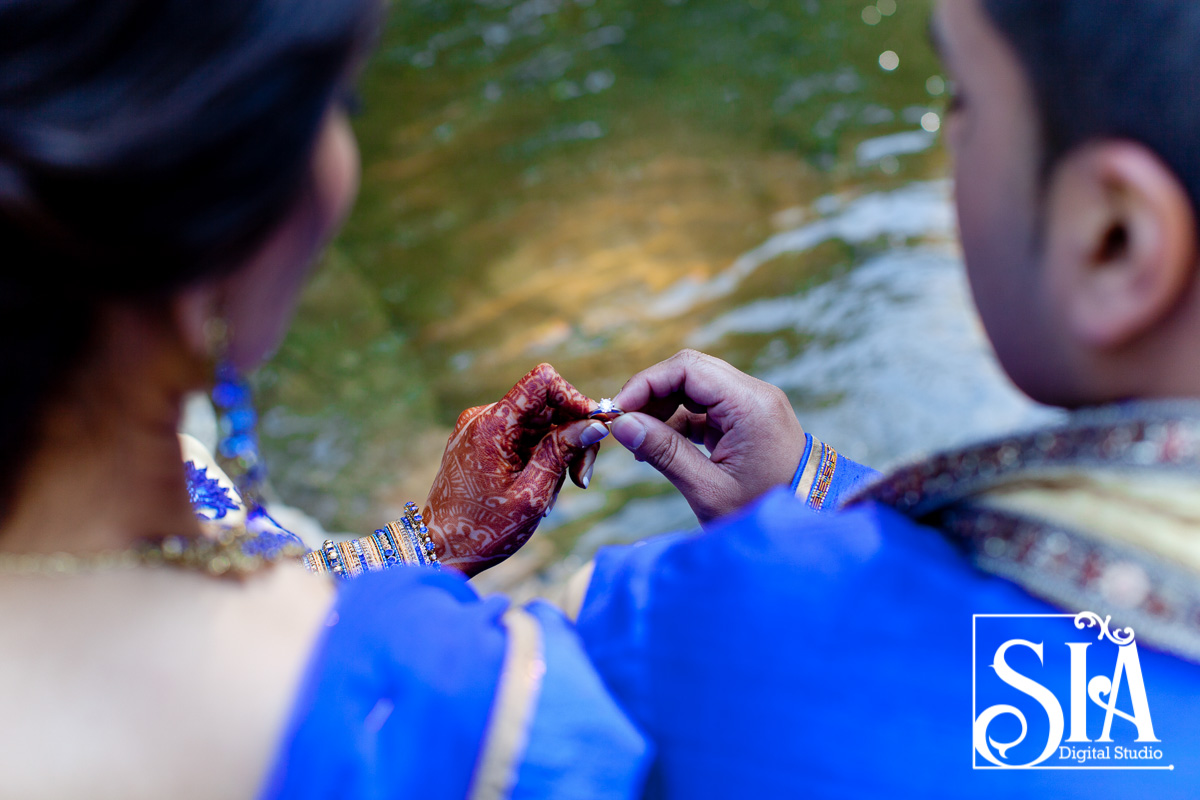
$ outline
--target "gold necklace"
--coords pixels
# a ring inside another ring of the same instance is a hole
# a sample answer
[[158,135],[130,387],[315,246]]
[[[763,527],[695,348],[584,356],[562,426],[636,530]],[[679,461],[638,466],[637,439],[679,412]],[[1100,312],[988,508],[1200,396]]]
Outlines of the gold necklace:
[[238,578],[250,575],[285,559],[299,559],[306,551],[301,546],[287,545],[264,554],[247,552],[246,545],[259,538],[243,529],[220,529],[214,538],[173,536],[167,537],[160,542],[146,542],[129,549],[84,555],[67,553],[39,554],[0,553],[0,574],[35,575],[62,575],[136,568],[166,566],[201,572],[216,577]]

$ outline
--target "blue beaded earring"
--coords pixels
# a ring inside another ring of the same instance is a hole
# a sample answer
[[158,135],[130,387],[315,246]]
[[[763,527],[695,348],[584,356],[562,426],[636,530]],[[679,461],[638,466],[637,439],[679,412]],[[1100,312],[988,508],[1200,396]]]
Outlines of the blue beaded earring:
[[235,468],[228,469],[247,507],[261,508],[261,488],[266,475],[259,453],[257,430],[257,415],[252,402],[252,393],[248,384],[227,361],[223,361],[216,367],[216,380],[212,393],[212,399],[218,415],[219,434],[218,455]]
[[212,398],[217,413],[219,437],[217,456],[235,484],[246,508],[246,530],[255,536],[244,545],[247,554],[273,559],[282,549],[304,544],[301,539],[274,520],[265,509],[262,497],[262,488],[266,479],[266,468],[260,454],[257,427],[258,416],[254,409],[251,387],[227,359],[229,328],[223,321],[215,320],[211,323],[210,346],[217,363]]

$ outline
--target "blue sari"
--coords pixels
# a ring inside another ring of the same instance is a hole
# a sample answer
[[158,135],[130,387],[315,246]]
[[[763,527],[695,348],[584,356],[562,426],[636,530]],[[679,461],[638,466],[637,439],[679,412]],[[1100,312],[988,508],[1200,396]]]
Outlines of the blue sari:
[[633,798],[640,796],[648,750],[644,737],[618,709],[583,654],[576,633],[558,611],[540,602],[523,609],[510,609],[503,598],[480,599],[461,578],[424,569],[402,568],[364,576],[343,586],[307,672],[281,750],[261,795],[265,798],[561,798],[594,797]]
[[[1131,493],[1130,508],[1170,482],[1185,494],[1200,486],[1200,408],[1142,407],[1081,416],[1065,426],[925,459],[883,479],[813,441],[790,491],[780,490],[706,532],[670,535],[637,545],[601,551],[577,624],[586,648],[609,688],[658,748],[646,796],[658,798],[791,797],[866,798],[1193,798],[1200,795],[1200,615],[1196,614],[1200,578],[1188,561],[1200,528],[1187,516],[1185,557],[1172,558],[1102,532],[1108,512],[1090,518],[1076,495],[1088,481],[1148,479],[1145,492]],[[1046,690],[1003,682],[1005,658]],[[1086,655],[1087,682],[1075,681],[1074,657]],[[1141,682],[1148,705],[1139,713],[1133,686]],[[1114,710],[1105,715],[1100,703],[1113,698],[1104,684],[1117,689]],[[1146,539],[1171,543],[1148,528]]]

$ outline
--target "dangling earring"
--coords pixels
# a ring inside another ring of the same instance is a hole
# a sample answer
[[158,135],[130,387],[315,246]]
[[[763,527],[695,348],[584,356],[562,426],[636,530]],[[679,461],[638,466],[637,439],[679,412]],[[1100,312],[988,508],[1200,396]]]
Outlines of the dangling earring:
[[261,506],[261,489],[266,473],[260,458],[257,431],[257,415],[253,405],[250,387],[226,359],[216,365],[216,381],[213,388],[212,398],[217,411],[219,437],[218,456],[236,468],[226,470],[233,479],[248,508]]
[[304,543],[299,537],[284,528],[267,513],[261,496],[266,477],[266,469],[260,455],[256,413],[250,386],[232,364],[228,356],[231,334],[230,325],[222,318],[213,318],[204,326],[211,356],[216,365],[212,399],[217,412],[219,441],[217,456],[238,489],[246,509],[246,526],[248,531],[258,536],[256,549],[262,551],[247,554],[269,556],[278,549]]

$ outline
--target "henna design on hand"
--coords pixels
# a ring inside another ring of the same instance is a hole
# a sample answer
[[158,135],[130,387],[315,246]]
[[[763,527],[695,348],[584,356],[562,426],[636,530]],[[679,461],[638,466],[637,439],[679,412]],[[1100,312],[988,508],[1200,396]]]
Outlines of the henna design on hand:
[[593,458],[598,445],[589,448],[581,443],[580,436],[592,423],[587,418],[597,405],[567,382],[547,363],[533,369],[497,403],[468,409],[461,414],[450,437],[424,513],[443,565],[451,566],[471,576],[507,558],[526,542],[553,504],[571,466],[580,465]]

